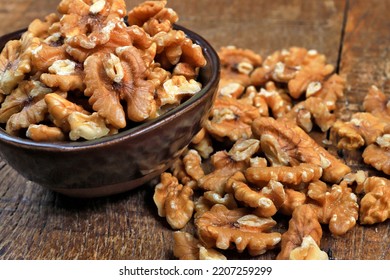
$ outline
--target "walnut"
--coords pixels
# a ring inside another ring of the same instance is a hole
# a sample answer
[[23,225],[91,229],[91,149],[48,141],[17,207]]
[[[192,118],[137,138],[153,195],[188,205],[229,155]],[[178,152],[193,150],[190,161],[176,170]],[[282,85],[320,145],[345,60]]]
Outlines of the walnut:
[[70,127],[69,138],[74,141],[82,138],[86,140],[91,140],[100,138],[109,134],[110,130],[105,124],[104,118],[102,118],[95,112],[92,114],[85,114],[77,111],[70,114],[67,119],[69,123]]
[[238,48],[234,46],[230,46],[228,47],[223,47],[219,50],[218,54],[220,58],[221,64],[221,72],[223,77],[231,82],[236,82],[244,86],[248,86],[250,83],[250,75],[253,70],[261,65],[262,61],[262,57],[251,50]]
[[288,82],[288,87],[290,95],[295,98],[299,98],[308,88],[309,85],[314,82],[323,82],[325,78],[329,75],[334,71],[334,67],[330,64],[326,64],[326,56],[322,55],[315,51],[308,51],[307,54],[303,60],[300,68],[297,72],[294,78]]
[[5,99],[1,105],[0,112],[0,123],[6,123],[12,115],[22,111],[23,107],[30,106],[35,102],[39,101],[45,94],[51,92],[51,89],[47,88],[41,83],[37,81],[22,81],[17,88],[13,90],[11,94],[6,96]]
[[46,142],[63,141],[66,139],[64,134],[60,128],[56,127],[50,127],[46,125],[41,124],[35,125],[37,124],[33,124],[28,126],[28,128],[26,132],[26,136],[34,141],[41,142]]
[[236,141],[240,138],[250,138],[252,134],[251,125],[254,119],[260,116],[258,109],[254,106],[248,105],[241,101],[236,99],[224,96],[219,96],[214,103],[208,120],[206,120],[204,126],[210,135],[218,139],[222,139],[226,137],[233,141]]
[[[336,116],[330,113],[328,107],[325,102],[321,98],[315,97],[310,97],[304,101],[300,102],[294,106],[284,118],[294,121],[296,123],[307,132],[310,132],[312,128],[312,117],[315,123],[319,126],[322,132],[326,132],[333,125],[336,120]],[[306,124],[308,121],[308,125]]]
[[[197,187],[197,182],[186,172],[182,157],[180,157],[175,160],[174,161],[170,169],[170,170],[174,177],[176,177],[181,184],[189,186],[194,189]],[[183,151],[183,155],[187,154]]]
[[311,204],[316,211],[320,222],[325,224],[329,224],[329,228],[332,234],[339,236],[344,234],[355,226],[358,215],[359,208],[356,195],[352,191],[352,189],[343,184],[338,185],[334,184],[330,189],[327,184],[321,181],[320,181],[310,183],[307,194],[313,201]]
[[245,176],[248,181],[258,186],[263,186],[272,180],[278,181],[278,182],[292,186],[298,186],[302,183],[307,183],[319,180],[321,177],[323,172],[322,168],[316,165],[304,163],[298,165],[293,167],[287,166],[260,167],[250,167],[245,170]]
[[62,0],[58,7],[58,11],[62,14],[61,23],[61,31],[65,38],[65,43],[74,47],[81,47],[85,49],[92,49],[109,41],[112,31],[117,24],[121,23],[126,11],[125,1],[121,0],[95,0],[86,2],[74,0]]
[[[237,82],[233,82],[229,80],[227,80],[222,77],[220,81],[218,91],[218,95],[220,95],[238,99],[245,91],[245,87],[241,84]],[[250,102],[250,105],[254,104],[252,103],[254,102]]]
[[306,98],[313,97],[317,97],[322,99],[328,108],[329,111],[336,109],[336,101],[344,96],[345,79],[344,79],[337,74],[332,74],[328,79],[321,83],[317,81],[318,82],[313,82],[309,84],[306,93]]
[[326,252],[322,251],[321,250],[311,236],[310,235],[303,238],[301,246],[294,249],[290,252],[289,260],[328,260],[329,258]]
[[242,252],[247,248],[250,255],[255,256],[265,253],[269,249],[273,248],[280,242],[280,234],[276,232],[268,232],[276,223],[272,218],[260,218],[249,213],[247,209],[241,208],[230,210],[222,205],[216,204],[208,211],[204,213],[199,217],[195,221],[200,239],[208,247],[216,247],[224,250],[228,249],[233,245],[238,252]]
[[260,141],[256,139],[238,139],[240,140],[236,141],[232,148],[229,150],[228,154],[233,160],[238,162],[241,161],[245,161],[251,158],[259,149],[260,145]]
[[[249,159],[256,150],[252,148],[257,144],[251,145],[247,145],[248,142],[252,144],[252,140],[246,140],[245,144],[241,144],[244,142],[237,142],[228,152],[224,151],[219,151],[211,156],[211,163],[213,167],[213,171],[200,178],[198,181],[200,188],[207,190],[211,190],[220,193],[224,192],[226,183],[229,178],[237,171],[241,171],[248,167],[249,163]],[[241,146],[248,147],[244,153],[241,153]],[[234,160],[234,158],[241,159],[238,161]]]
[[290,259],[292,253],[295,249],[303,247],[303,243],[306,237],[306,240],[309,236],[315,244],[319,247],[322,236],[322,229],[317,217],[317,212],[308,204],[297,207],[292,214],[292,218],[290,219],[289,224],[288,230],[282,235],[281,244],[281,250],[277,257],[280,260],[285,259]]
[[75,62],[68,59],[64,60],[56,60],[48,69],[49,73],[44,73],[40,76],[40,80],[49,87],[55,88],[59,88],[61,91],[65,92],[69,91],[76,90],[84,91],[84,86],[83,79],[81,71],[76,69],[76,62]]
[[47,105],[48,111],[51,117],[53,122],[56,126],[61,128],[65,132],[69,132],[71,129],[68,118],[72,113],[76,112],[80,112],[86,114],[90,114],[80,106],[68,100],[64,97],[56,93],[51,93],[46,95],[45,95],[44,99]]
[[212,248],[205,248],[200,241],[190,234],[185,232],[180,231],[176,231],[174,234],[174,245],[173,250],[174,256],[181,260],[226,260],[225,256],[216,250]]
[[166,217],[168,224],[174,229],[180,229],[184,227],[188,222],[191,218],[193,213],[194,207],[194,203],[191,198],[193,194],[193,191],[190,187],[181,185],[173,175],[169,173],[163,173],[161,176],[161,182],[157,184],[155,188],[155,192],[153,198],[156,205],[158,209],[158,213],[160,217]]
[[200,154],[202,158],[207,159],[211,156],[210,155],[214,152],[213,144],[212,146],[212,141],[205,128],[203,126],[200,131],[195,135],[191,142],[192,147]]
[[376,144],[371,144],[366,147],[362,155],[363,158],[365,163],[370,165],[374,167],[376,169],[382,171],[386,174],[390,175],[390,148],[386,147],[381,147]]
[[236,200],[235,200],[233,195],[229,193],[225,193],[223,196],[219,193],[211,191],[207,191],[203,193],[203,197],[208,201],[211,203],[209,208],[211,208],[212,205],[216,204],[220,204],[225,206],[229,209],[234,209],[238,207]]
[[203,177],[205,176],[204,171],[201,165],[202,161],[202,159],[198,152],[192,149],[187,152],[183,158],[183,162],[186,173],[192,178],[197,181]]
[[285,198],[285,194],[284,189],[282,184],[276,181],[272,180],[268,183],[268,185],[260,189],[255,187],[253,188],[247,184],[245,176],[241,172],[237,172],[236,174],[229,179],[228,185],[232,190],[236,199],[243,202],[250,207],[256,208],[255,213],[263,217],[270,217],[276,214],[277,210],[284,202]]
[[[112,54],[98,53],[88,57],[84,64],[85,72],[85,77],[84,81],[86,85],[85,95],[90,97],[89,101],[95,111],[105,118],[106,122],[117,128],[124,128],[126,125],[126,116],[131,120],[139,122],[149,118],[153,115],[156,110],[156,105],[153,96],[154,87],[152,83],[145,80],[145,73],[147,69],[139,51],[133,45],[125,48],[121,48],[116,52],[118,56]],[[127,104],[127,115],[121,104],[120,100],[125,100]]]
[[56,13],[52,13],[46,16],[44,22],[39,19],[35,19],[29,24],[28,29],[27,31],[33,35],[35,37],[37,37],[41,39],[45,39],[51,35],[53,34],[53,26],[54,24],[59,22],[59,18],[57,14]]
[[388,123],[390,123],[390,101],[388,97],[381,91],[375,86],[371,86],[369,89],[368,94],[364,97],[363,107],[365,111],[371,113],[375,116],[383,120]]
[[47,111],[47,107],[44,101],[44,97],[50,90],[38,81],[22,81],[19,85],[11,94],[7,96],[0,110],[0,118],[2,122],[6,122],[6,132],[12,135],[19,135],[20,130],[28,128],[30,124],[37,124],[45,119]]
[[305,204],[307,199],[306,194],[300,191],[297,191],[293,189],[286,188],[285,191],[285,198],[284,203],[280,206],[279,211],[282,214],[291,216],[294,210],[301,205]]
[[7,95],[11,93],[14,88],[24,79],[25,75],[31,71],[31,53],[33,49],[39,44],[39,39],[33,37],[33,35],[27,32],[23,34],[21,40],[14,40],[8,41],[2,50],[0,54],[0,90],[2,93]]
[[350,172],[350,168],[318,144],[307,134],[299,127],[290,123],[279,121],[272,118],[261,117],[253,121],[252,130],[255,136],[260,138],[262,150],[273,164],[297,166],[300,163],[310,163],[318,166],[323,169],[323,174],[322,178],[326,181],[337,183],[341,180],[343,176]]
[[42,42],[40,44],[37,48],[32,51],[31,59],[31,63],[33,68],[35,72],[47,72],[50,66],[57,61],[60,61],[68,59],[68,56],[66,52],[66,48],[61,41],[61,37],[54,38],[59,41],[51,41],[50,43]]
[[172,28],[172,24],[176,22],[178,19],[176,12],[169,8],[166,8],[167,1],[146,1],[130,10],[128,14],[128,23],[131,25],[137,25],[143,27],[149,34],[154,35],[160,32],[168,32]]
[[361,146],[368,145],[375,143],[376,139],[384,134],[384,131],[386,124],[383,120],[371,114],[371,113],[360,112],[352,115],[351,120],[348,122],[337,121],[331,131],[341,137],[338,143],[338,148],[353,149],[360,148]]
[[158,101],[160,107],[168,104],[172,105],[179,105],[183,99],[187,98],[193,95],[201,90],[201,84],[193,79],[188,80],[183,76],[172,76],[171,78],[165,81],[161,87],[157,89]]
[[360,202],[360,224],[373,224],[382,222],[389,218],[390,218],[390,180],[385,178],[372,176],[367,178],[363,183],[358,185],[357,192],[362,192],[366,193]]
[[292,105],[291,100],[286,93],[282,90],[277,88],[274,82],[271,81],[266,83],[265,88],[260,89],[260,96],[261,96],[265,99],[268,106],[272,112],[272,115],[276,118],[282,117],[290,111]]

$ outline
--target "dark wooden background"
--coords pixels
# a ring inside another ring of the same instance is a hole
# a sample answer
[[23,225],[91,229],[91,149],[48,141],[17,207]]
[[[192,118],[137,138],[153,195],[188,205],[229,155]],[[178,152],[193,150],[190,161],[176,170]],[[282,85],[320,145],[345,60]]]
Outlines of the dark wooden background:
[[[346,97],[339,105],[338,115],[345,117],[360,109],[362,99],[370,85],[374,84],[384,91],[390,94],[390,33],[389,0],[250,0],[201,0],[193,1],[169,0],[168,5],[177,11],[180,17],[180,24],[199,33],[218,49],[222,46],[232,45],[257,51],[264,57],[276,50],[296,46],[317,50],[328,57],[328,62],[336,66],[338,72],[347,79]],[[164,219],[158,217],[153,201],[153,185],[148,185],[127,193],[112,197],[87,200],[69,198],[49,191],[36,184],[26,180],[0,159],[0,259],[173,259],[172,247],[173,241],[172,231]],[[335,238],[325,229],[321,248],[330,251],[335,259],[390,259],[390,221],[380,224],[367,227],[357,226],[343,237]],[[42,18],[47,14],[54,11],[59,1],[51,0],[0,0],[0,35],[25,27],[35,18]],[[345,160],[354,169],[363,168],[359,153],[345,153]],[[274,259],[278,251],[271,251],[258,259]],[[249,258],[244,254],[228,254],[229,258]],[[128,8],[143,1],[127,0]]]

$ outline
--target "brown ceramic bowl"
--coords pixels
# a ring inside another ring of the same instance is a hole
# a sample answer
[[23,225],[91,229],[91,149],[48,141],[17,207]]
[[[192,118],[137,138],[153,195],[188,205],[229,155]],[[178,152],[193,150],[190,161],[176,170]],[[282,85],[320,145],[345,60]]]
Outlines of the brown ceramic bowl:
[[[79,197],[97,197],[115,194],[130,190],[143,185],[166,170],[190,142],[193,137],[200,128],[201,122],[207,115],[212,104],[219,80],[219,62],[218,55],[210,44],[200,36],[182,27],[175,27],[184,31],[191,39],[202,47],[208,64],[200,70],[199,80],[203,86],[201,91],[179,106],[158,118],[115,135],[95,140],[82,142],[50,143],[39,143],[9,135],[0,127],[0,156],[12,167],[26,178],[52,190],[67,195]],[[0,37],[0,51],[5,43],[12,39],[18,39],[25,30],[22,30]]]

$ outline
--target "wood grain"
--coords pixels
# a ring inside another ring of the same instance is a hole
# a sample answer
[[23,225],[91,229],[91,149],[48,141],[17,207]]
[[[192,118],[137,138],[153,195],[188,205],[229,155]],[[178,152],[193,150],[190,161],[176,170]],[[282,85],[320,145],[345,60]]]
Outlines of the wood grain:
[[[389,93],[389,71],[390,19],[385,11],[389,10],[390,1],[338,0],[318,0],[314,1],[296,0],[205,0],[191,1],[169,0],[169,5],[179,13],[180,19],[179,23],[199,33],[218,49],[222,46],[231,45],[252,49],[265,56],[276,50],[293,46],[300,46],[326,53],[329,62],[337,66],[343,76],[347,79],[348,87],[346,99],[339,103],[339,114],[346,117],[354,110],[358,110],[368,86],[374,84]],[[36,184],[26,180],[0,159],[0,259],[173,259],[172,247],[173,243],[172,232],[165,220],[159,217],[153,202],[153,183],[130,192],[112,197],[87,200],[70,198],[49,191]],[[330,250],[336,259],[390,259],[389,222],[369,227],[357,227],[342,238],[333,238],[324,226],[323,250]],[[0,0],[0,35],[25,27],[35,17],[43,18],[48,13],[55,11],[58,1],[46,0],[25,1],[21,0],[8,1]],[[359,154],[345,154],[346,160],[355,168],[362,167]],[[228,253],[230,259],[249,258],[246,254]],[[274,259],[278,250],[263,255],[258,259]],[[278,226],[281,231],[287,226],[287,220],[279,217],[281,221]],[[128,8],[143,1],[127,0]],[[187,229],[192,230],[190,224]]]

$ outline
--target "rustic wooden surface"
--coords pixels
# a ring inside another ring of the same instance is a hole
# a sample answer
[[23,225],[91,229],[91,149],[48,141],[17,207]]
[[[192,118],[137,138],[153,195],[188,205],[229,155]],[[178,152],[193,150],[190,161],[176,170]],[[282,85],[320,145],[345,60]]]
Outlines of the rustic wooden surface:
[[[369,86],[373,84],[390,94],[390,33],[389,0],[318,0],[314,1],[296,0],[203,0],[191,1],[169,0],[169,5],[179,13],[180,19],[179,23],[199,33],[218,49],[222,46],[231,45],[255,50],[264,56],[275,50],[295,45],[317,50],[327,55],[328,59],[347,80],[347,96],[339,105],[338,115],[345,116],[360,109],[362,99]],[[172,231],[164,220],[158,216],[152,200],[154,186],[148,185],[127,193],[107,198],[84,200],[66,197],[47,190],[36,184],[26,180],[0,159],[0,259],[173,259],[172,246]],[[331,236],[325,227],[321,248],[330,251],[335,259],[390,259],[390,221],[380,224],[368,227],[357,226],[343,237],[336,238]],[[59,1],[49,0],[0,0],[0,35],[25,27],[34,18],[41,18],[55,10]],[[364,167],[357,153],[344,153],[345,160],[355,169]],[[276,250],[263,255],[258,259],[275,259]],[[229,254],[230,258],[249,258],[244,254]],[[128,8],[142,1],[136,0],[127,0]]]

